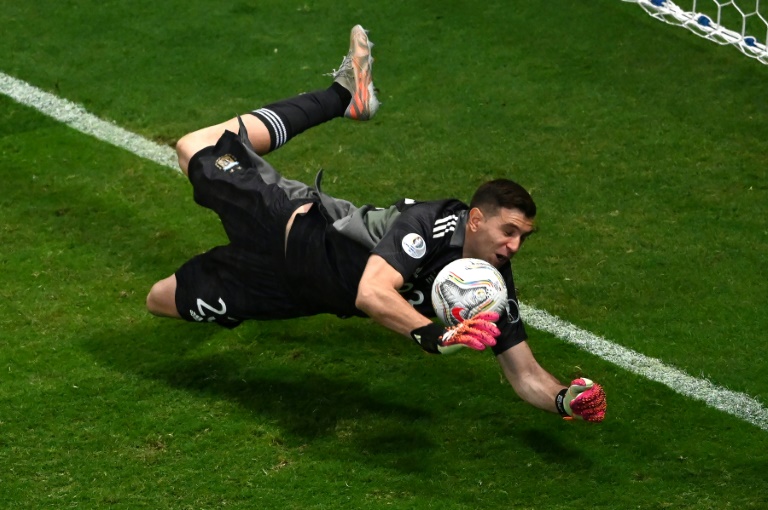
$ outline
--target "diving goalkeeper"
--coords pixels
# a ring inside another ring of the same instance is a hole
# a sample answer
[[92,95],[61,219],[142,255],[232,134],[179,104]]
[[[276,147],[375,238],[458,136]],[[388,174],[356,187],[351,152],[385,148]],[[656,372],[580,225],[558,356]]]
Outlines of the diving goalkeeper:
[[[312,186],[283,177],[262,158],[309,128],[340,117],[361,121],[372,119],[379,107],[372,79],[372,46],[363,27],[352,28],[349,49],[329,88],[279,101],[227,121],[185,135],[177,142],[179,165],[192,184],[196,203],[217,212],[230,243],[193,257],[171,275],[153,285],[147,297],[147,307],[154,315],[235,327],[245,320],[285,319],[330,312],[341,317],[366,316],[389,329],[414,340],[425,351],[438,354],[447,347],[458,345],[480,350],[491,347],[515,393],[534,406],[569,418],[602,421],[606,404],[603,388],[587,379],[576,379],[567,387],[539,365],[527,344],[527,335],[519,312],[510,260],[533,230],[536,206],[529,193],[517,183],[504,178],[487,182],[477,189],[468,205],[456,199],[421,202],[406,198],[389,207],[357,206],[322,192],[320,173]],[[429,302],[431,283],[444,265],[463,257],[481,258],[499,269],[507,284],[509,305],[502,317],[495,313],[480,314],[450,328],[432,322],[434,312]]]

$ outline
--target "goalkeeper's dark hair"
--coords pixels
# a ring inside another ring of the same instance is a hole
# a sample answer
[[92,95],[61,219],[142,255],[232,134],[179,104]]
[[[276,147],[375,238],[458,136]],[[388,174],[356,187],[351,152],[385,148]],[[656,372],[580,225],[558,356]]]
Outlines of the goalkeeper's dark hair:
[[495,215],[500,208],[516,209],[522,212],[527,218],[532,219],[536,217],[536,205],[531,196],[522,186],[511,180],[507,179],[496,179],[485,183],[478,188],[471,199],[470,208],[478,207],[484,214],[491,215]]

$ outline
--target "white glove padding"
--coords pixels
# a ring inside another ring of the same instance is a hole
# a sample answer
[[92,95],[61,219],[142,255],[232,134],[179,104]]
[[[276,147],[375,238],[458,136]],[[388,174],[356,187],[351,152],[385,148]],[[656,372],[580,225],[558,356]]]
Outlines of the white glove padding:
[[558,410],[565,419],[580,419],[592,422],[601,422],[605,417],[607,405],[605,392],[601,386],[587,378],[580,378],[572,381],[570,387],[561,391],[556,398],[556,405]]
[[450,353],[462,347],[466,347],[476,350],[481,350],[496,345],[496,337],[500,336],[500,331],[494,322],[498,320],[500,316],[495,312],[483,312],[452,327],[444,327],[435,323],[413,330],[410,336],[426,351],[432,353]]

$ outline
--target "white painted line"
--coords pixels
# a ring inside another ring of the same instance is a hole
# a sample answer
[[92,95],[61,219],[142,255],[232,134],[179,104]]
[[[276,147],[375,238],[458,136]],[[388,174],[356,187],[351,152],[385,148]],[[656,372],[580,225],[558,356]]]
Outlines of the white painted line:
[[[703,379],[698,379],[660,361],[619,345],[599,336],[595,335],[546,312],[521,303],[521,313],[529,326],[549,333],[588,352],[629,371],[665,385],[674,391],[739,418],[768,432],[768,410],[757,400],[748,395],[723,388]],[[0,92],[25,105],[29,106],[82,132],[162,165],[178,171],[175,154],[170,147],[162,146],[96,117],[89,113],[81,106],[60,98],[0,72]]]
[[746,394],[733,391],[720,387],[705,379],[698,379],[660,361],[619,345],[580,328],[546,312],[521,303],[521,315],[525,318],[525,322],[535,328],[549,333],[588,352],[629,371],[665,385],[676,392],[696,400],[703,401],[706,405],[733,415],[762,429],[768,431],[768,410],[760,402]]
[[81,132],[85,133],[103,141],[129,151],[139,156],[180,172],[177,162],[175,151],[170,147],[160,145],[122,128],[114,124],[103,120],[89,113],[81,106],[39,89],[4,73],[0,72],[0,91],[20,103],[33,108]]

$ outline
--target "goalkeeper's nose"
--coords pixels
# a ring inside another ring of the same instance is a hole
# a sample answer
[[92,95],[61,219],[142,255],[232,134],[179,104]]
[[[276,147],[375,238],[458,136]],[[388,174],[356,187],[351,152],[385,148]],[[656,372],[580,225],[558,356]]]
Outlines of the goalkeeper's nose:
[[510,237],[509,241],[506,244],[506,248],[508,252],[508,257],[510,257],[516,253],[519,249],[522,243],[521,238],[518,234],[517,236]]

